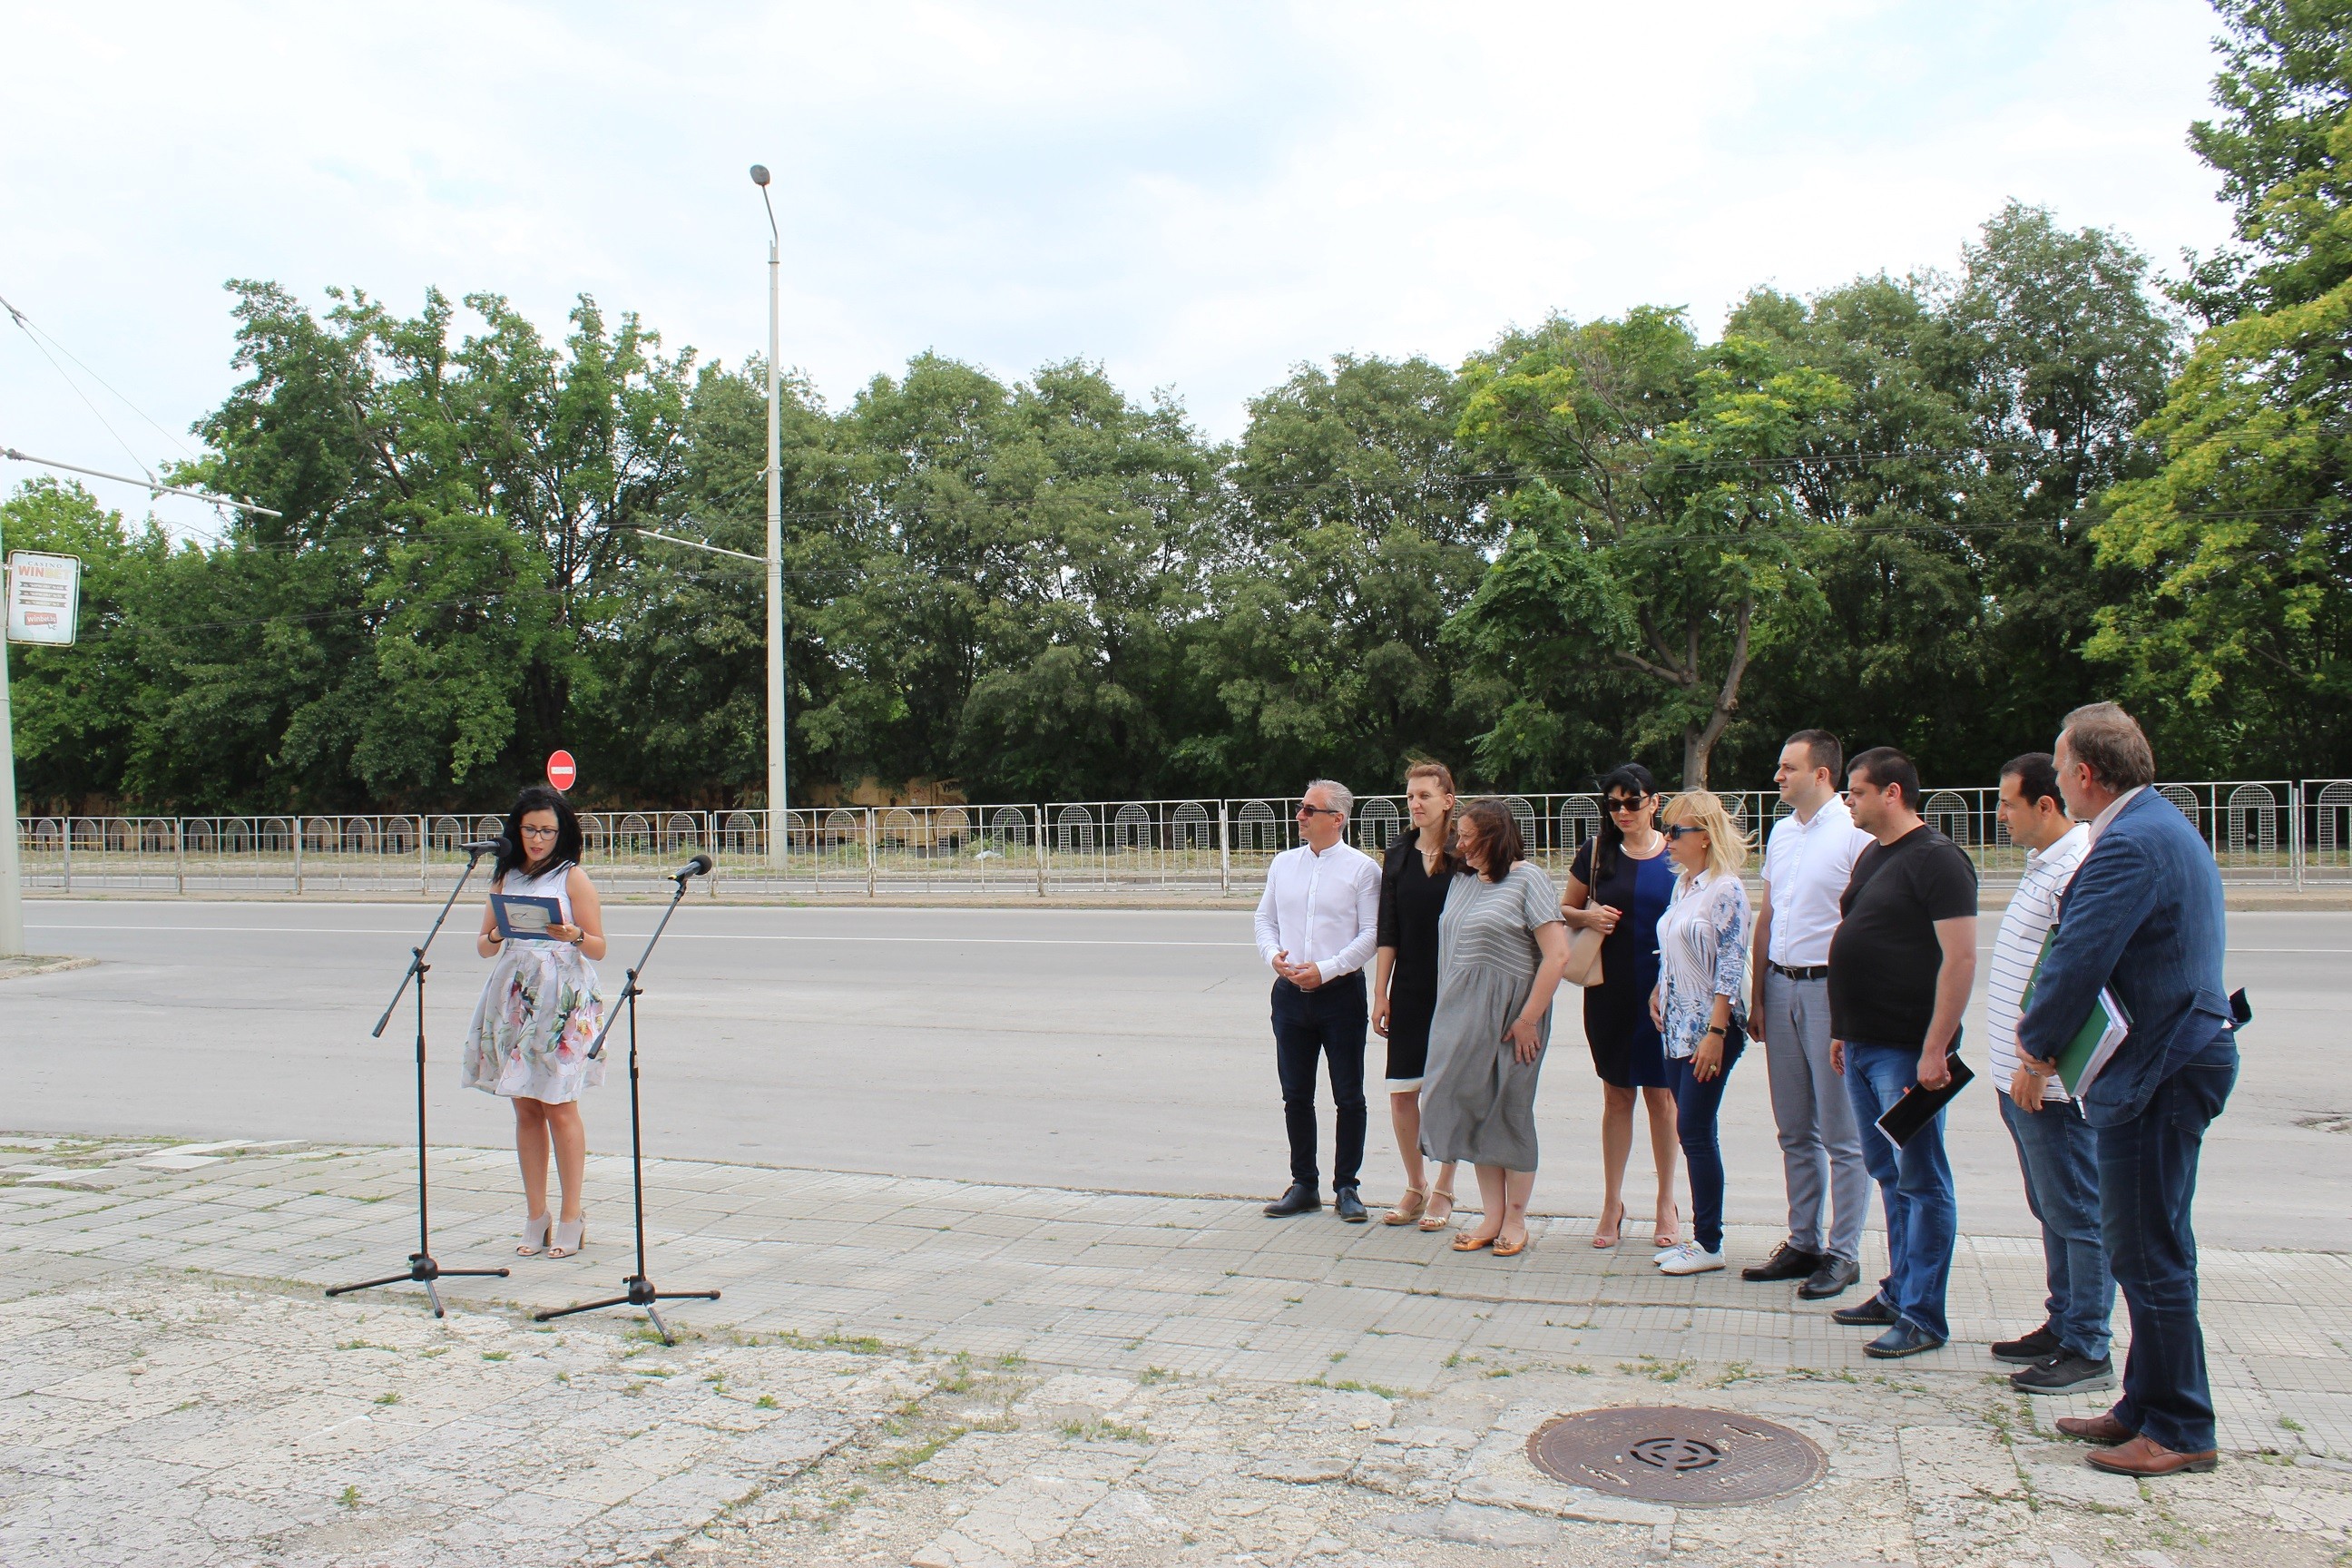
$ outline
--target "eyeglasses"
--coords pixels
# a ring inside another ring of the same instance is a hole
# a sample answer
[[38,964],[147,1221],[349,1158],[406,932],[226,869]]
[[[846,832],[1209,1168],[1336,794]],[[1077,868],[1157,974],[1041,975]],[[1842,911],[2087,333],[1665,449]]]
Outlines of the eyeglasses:
[[520,829],[523,837],[552,838],[560,835],[560,827],[542,827],[525,826]]
[[1323,814],[1344,817],[1345,814],[1337,808],[1318,807],[1303,803],[1297,808],[1296,815],[1302,817]]
[[1638,799],[1627,799],[1616,797],[1610,797],[1607,803],[1609,811],[1613,815],[1620,815],[1643,809],[1643,802]]
[[1707,832],[1703,826],[1687,824],[1675,824],[1661,828],[1662,835],[1672,842],[1686,835]]

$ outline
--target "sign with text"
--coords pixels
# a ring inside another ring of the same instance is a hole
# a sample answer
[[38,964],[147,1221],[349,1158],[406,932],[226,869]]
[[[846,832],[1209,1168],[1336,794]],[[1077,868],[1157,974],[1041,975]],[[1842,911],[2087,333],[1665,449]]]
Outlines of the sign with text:
[[562,792],[568,792],[578,777],[575,761],[568,751],[559,750],[551,753],[546,763],[546,776],[550,785]]
[[80,562],[74,556],[19,551],[9,554],[6,563],[7,593],[6,637],[10,642],[71,647],[77,636]]

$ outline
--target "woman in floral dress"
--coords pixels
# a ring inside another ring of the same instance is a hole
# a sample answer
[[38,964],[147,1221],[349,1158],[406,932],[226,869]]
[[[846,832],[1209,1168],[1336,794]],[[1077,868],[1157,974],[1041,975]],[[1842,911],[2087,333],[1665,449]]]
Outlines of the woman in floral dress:
[[[523,790],[509,816],[492,881],[493,892],[553,899],[562,917],[547,926],[547,940],[501,937],[495,913],[486,907],[477,951],[496,961],[474,1016],[464,1054],[463,1083],[511,1100],[516,1115],[516,1142],[528,1207],[517,1253],[570,1258],[585,1243],[582,1197],[586,1135],[577,1100],[583,1088],[602,1083],[604,1062],[585,1056],[604,1017],[594,963],[607,952],[598,896],[579,864],[583,838],[576,816],[560,792],[536,784]],[[561,1213],[551,1217],[546,1202],[551,1149],[561,1182]]]

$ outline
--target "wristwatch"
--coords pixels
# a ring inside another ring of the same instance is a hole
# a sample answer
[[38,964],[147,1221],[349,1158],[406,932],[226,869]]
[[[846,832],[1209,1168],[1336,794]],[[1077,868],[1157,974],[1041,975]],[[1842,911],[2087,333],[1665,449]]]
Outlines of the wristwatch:
[[1724,1037],[1728,1038],[1725,1026],[1709,1026],[1706,1032],[1706,1036]]

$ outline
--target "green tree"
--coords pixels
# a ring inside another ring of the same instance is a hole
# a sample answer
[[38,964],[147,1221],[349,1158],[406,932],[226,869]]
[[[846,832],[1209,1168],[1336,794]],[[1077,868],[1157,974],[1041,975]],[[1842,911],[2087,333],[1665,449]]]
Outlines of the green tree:
[[1465,370],[1470,386],[1460,430],[1465,445],[1514,475],[1502,506],[1513,527],[1504,552],[1454,628],[1481,662],[1508,682],[1516,697],[1478,746],[1488,773],[1528,773],[1557,753],[1568,715],[1594,686],[1642,677],[1652,701],[1636,731],[1637,743],[1679,739],[1684,784],[1705,786],[1713,748],[1736,713],[1762,621],[1811,612],[1820,597],[1801,548],[1811,524],[1787,480],[1790,459],[1807,454],[1822,416],[1848,399],[1843,384],[1765,340],[1733,334],[1703,347],[1678,310],[1642,309],[1622,318],[1512,334]]

